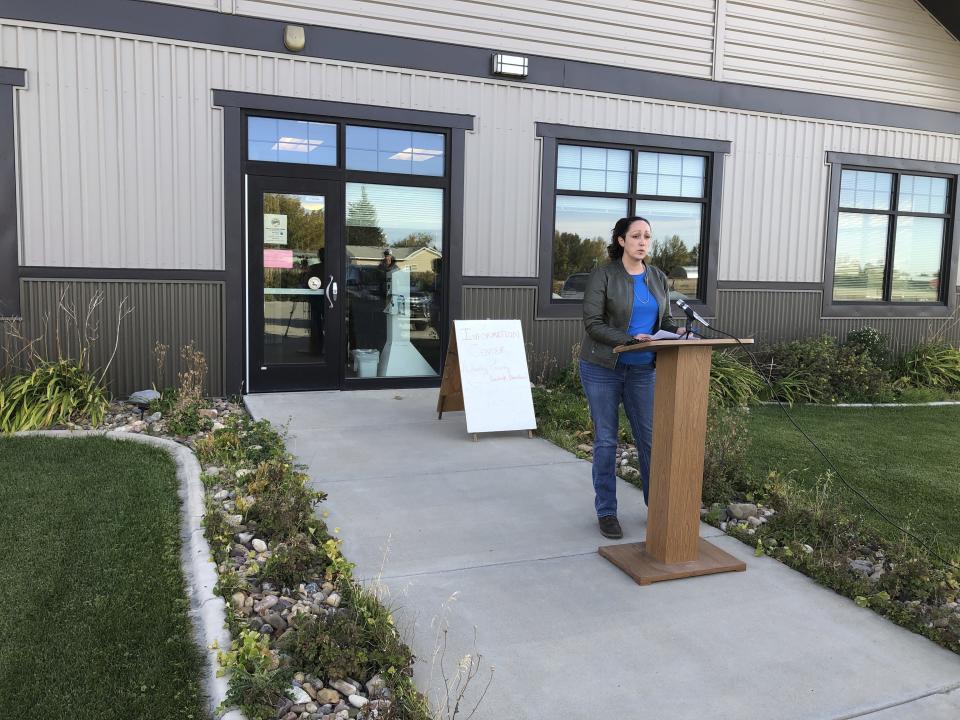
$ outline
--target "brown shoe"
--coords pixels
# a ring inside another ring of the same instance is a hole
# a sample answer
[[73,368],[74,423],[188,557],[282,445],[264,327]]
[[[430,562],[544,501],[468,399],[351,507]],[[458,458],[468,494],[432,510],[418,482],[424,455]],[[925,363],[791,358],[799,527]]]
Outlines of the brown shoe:
[[621,539],[623,535],[622,529],[616,516],[605,516],[598,519],[600,531],[604,537],[612,539]]

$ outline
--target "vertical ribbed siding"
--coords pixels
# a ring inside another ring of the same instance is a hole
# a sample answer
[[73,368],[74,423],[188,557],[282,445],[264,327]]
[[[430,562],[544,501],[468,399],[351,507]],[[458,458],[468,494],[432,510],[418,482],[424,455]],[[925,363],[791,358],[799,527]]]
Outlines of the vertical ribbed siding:
[[726,0],[726,25],[724,33],[724,80],[950,110],[960,109],[960,44],[923,7],[910,0],[757,0]]
[[[64,355],[75,356],[77,345],[75,325],[69,325],[62,310],[58,310],[62,295],[66,306],[72,306],[83,315],[98,292],[104,297],[92,317],[98,328],[92,358],[94,367],[101,367],[107,363],[116,343],[116,355],[108,373],[110,388],[119,396],[148,387],[154,382],[159,388],[175,386],[178,374],[184,367],[179,350],[192,340],[206,358],[209,370],[207,392],[212,395],[223,394],[223,284],[218,282],[96,281],[66,281],[25,279],[20,282],[25,336],[29,338],[45,337],[42,356],[57,357],[58,317],[60,347]],[[169,345],[163,377],[158,377],[155,370],[153,348],[156,341]],[[116,331],[118,312],[122,301],[133,311],[122,321],[118,343]]]
[[464,287],[463,292],[463,315],[465,319],[520,319],[531,365],[531,372],[537,372],[537,367],[544,364],[545,356],[549,356],[564,364],[570,361],[575,346],[581,342],[583,331],[582,322],[576,319],[553,319],[539,320],[535,318],[537,288],[529,287]]
[[468,276],[528,277],[537,275],[540,145],[535,135],[535,122],[727,140],[734,144],[724,175],[718,274],[720,280],[798,282],[821,282],[828,173],[824,160],[827,151],[960,163],[960,136],[785,117],[421,72],[231,51],[164,40],[119,37],[88,31],[23,26],[0,25],[0,57],[4,65],[27,68],[29,89],[19,92],[23,265],[221,269],[224,262],[222,122],[220,111],[210,105],[210,89],[215,88],[476,115],[476,130],[466,134],[463,271]]

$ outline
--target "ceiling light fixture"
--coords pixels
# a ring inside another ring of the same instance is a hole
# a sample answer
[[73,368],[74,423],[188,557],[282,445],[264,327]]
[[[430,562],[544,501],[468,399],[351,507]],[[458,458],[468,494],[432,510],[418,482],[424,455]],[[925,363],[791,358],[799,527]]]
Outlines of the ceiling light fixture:
[[496,75],[525,78],[528,74],[528,58],[524,56],[519,56],[496,53],[492,56],[492,73]]

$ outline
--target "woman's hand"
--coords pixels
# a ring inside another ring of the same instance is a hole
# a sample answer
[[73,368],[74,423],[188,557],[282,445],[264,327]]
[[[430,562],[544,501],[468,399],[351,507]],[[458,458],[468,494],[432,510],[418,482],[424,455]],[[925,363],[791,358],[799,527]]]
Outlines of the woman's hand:
[[652,339],[652,335],[642,333],[632,336],[637,340],[641,342],[648,342]]

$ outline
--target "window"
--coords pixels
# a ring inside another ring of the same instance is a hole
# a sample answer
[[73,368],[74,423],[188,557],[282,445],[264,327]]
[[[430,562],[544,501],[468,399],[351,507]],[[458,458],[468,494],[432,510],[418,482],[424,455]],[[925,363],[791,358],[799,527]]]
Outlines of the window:
[[940,279],[944,263],[949,213],[950,180],[946,177],[890,172],[881,172],[842,168],[841,172],[833,288],[833,302],[941,302]]
[[248,122],[248,159],[262,161],[335,166],[337,161],[336,125],[331,123],[321,123],[298,120],[261,117],[249,117]]
[[824,301],[832,306],[835,314],[861,306],[878,309],[895,306],[946,307],[950,302],[952,239],[957,173],[958,168],[936,163],[827,154],[834,167],[831,194],[832,205],[828,241],[828,285]]
[[669,274],[673,297],[685,296],[706,310],[711,303],[716,283],[716,253],[708,252],[719,231],[718,214],[710,210],[719,207],[724,155],[730,151],[730,142],[575,127],[537,123],[537,133],[544,140],[541,197],[541,237],[538,312],[539,317],[576,317],[579,313],[587,276],[597,266],[605,262],[612,228],[619,218],[634,214],[650,219],[653,235],[650,262]]
[[440,134],[381,128],[347,125],[346,130],[346,167],[350,170],[356,170],[430,176],[444,176],[444,136]]

